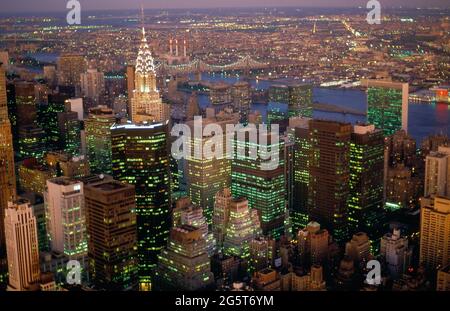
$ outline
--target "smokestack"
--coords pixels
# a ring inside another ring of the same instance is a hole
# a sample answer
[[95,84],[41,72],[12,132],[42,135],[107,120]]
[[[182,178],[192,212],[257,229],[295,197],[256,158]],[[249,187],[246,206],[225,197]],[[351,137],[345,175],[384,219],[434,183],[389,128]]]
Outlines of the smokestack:
[[179,54],[178,41],[178,40],[177,38],[175,42],[176,44],[176,55],[178,58]]
[[170,42],[170,55],[173,55],[173,41],[171,38],[169,42]]

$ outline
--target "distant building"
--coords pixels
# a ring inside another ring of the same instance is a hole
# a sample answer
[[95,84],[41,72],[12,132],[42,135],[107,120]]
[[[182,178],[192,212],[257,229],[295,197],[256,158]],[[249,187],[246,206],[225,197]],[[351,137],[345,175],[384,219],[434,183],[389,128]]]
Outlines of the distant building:
[[112,166],[111,133],[111,128],[116,121],[113,111],[105,106],[100,106],[91,109],[88,117],[85,121],[85,126],[87,150],[88,159],[91,172],[99,174],[103,173],[106,174],[112,174]]
[[81,74],[81,92],[82,96],[90,100],[94,104],[101,104],[102,98],[105,93],[105,80],[103,72],[98,72],[97,69],[88,69],[87,72]]
[[385,136],[390,136],[402,128],[406,133],[408,130],[408,109],[409,87],[408,83],[401,83],[379,80],[362,80],[361,85],[367,87],[368,117],[368,123],[374,124],[377,129],[382,129]]
[[83,55],[66,53],[61,55],[58,60],[58,85],[65,86],[73,86],[79,89],[81,85],[81,74],[86,72],[87,67],[87,63],[85,58]]
[[301,261],[303,265],[316,264],[323,265],[327,260],[329,248],[329,244],[330,238],[329,234],[327,230],[321,228],[320,224],[314,222],[310,222],[305,228],[299,231],[297,236],[298,244],[298,249]]
[[358,263],[362,262],[366,262],[370,259],[371,255],[371,243],[366,233],[360,232],[354,234],[351,240],[346,243],[345,251],[345,255],[352,259],[354,262]]

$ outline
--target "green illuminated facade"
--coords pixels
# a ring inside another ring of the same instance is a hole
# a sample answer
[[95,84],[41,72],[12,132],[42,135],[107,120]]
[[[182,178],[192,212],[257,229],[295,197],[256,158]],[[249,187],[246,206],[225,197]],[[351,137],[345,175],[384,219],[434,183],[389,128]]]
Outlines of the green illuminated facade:
[[200,229],[187,225],[182,225],[171,229],[170,238],[166,248],[162,250],[158,258],[158,265],[155,274],[155,290],[183,290],[190,291],[206,289],[212,289],[214,282],[214,277],[211,271],[211,266],[207,251],[206,242]]
[[170,227],[171,190],[170,185],[170,171],[168,137],[168,129],[167,124],[158,123],[150,125],[116,124],[111,128],[112,146],[112,168],[115,179],[135,186],[136,196],[136,208],[138,232],[138,253],[140,290],[151,290],[152,271],[156,267],[157,257],[162,248],[166,246]]
[[311,84],[305,83],[297,83],[292,83],[280,85],[274,85],[270,87],[269,92],[269,101],[279,103],[288,103],[289,117],[295,117],[299,116],[306,117],[312,117],[313,113],[313,88]]
[[115,121],[115,117],[111,109],[103,106],[91,109],[88,119],[85,121],[86,141],[88,158],[91,172],[98,174],[112,174],[111,157],[111,127]]
[[77,112],[67,111],[69,112],[62,112],[58,113],[58,122],[60,135],[61,149],[62,150],[70,155],[75,156],[79,156],[81,151],[81,126],[78,116]]
[[65,105],[64,103],[67,98],[66,96],[56,95],[49,95],[48,103],[42,103],[38,104],[37,117],[38,122],[39,126],[44,130],[45,134],[46,150],[58,150],[61,148],[61,144],[60,140],[61,138],[59,126],[58,121],[58,113],[65,112]]
[[384,232],[382,226],[383,222],[383,189],[384,167],[384,141],[383,132],[370,126],[355,126],[351,137],[350,150],[350,176],[349,183],[350,193],[348,201],[348,221],[351,232],[366,232],[372,240],[378,240]]
[[302,125],[296,126],[290,130],[289,134],[290,138],[294,143],[293,184],[294,193],[293,196],[293,203],[290,209],[290,213],[294,236],[302,228],[306,227],[309,221],[308,218],[308,191],[310,174],[309,173],[309,155],[311,147],[311,144],[309,136],[309,131],[307,121],[310,119],[304,119],[305,121]]
[[[286,186],[284,166],[284,141],[271,142],[270,135],[267,140],[267,147],[259,143],[253,143],[248,140],[239,141],[238,137],[235,141],[235,148],[245,148],[247,156],[235,156],[232,165],[232,193],[234,197],[240,197],[247,198],[252,209],[258,210],[261,221],[261,226],[263,234],[272,236],[278,238],[285,233],[284,223],[286,215]],[[269,170],[262,170],[262,164],[266,162],[262,158],[268,155],[264,155],[266,147],[268,152],[273,152],[279,155],[276,168]],[[255,160],[248,156],[248,150],[256,147],[258,151]]]
[[406,131],[408,130],[408,104],[409,88],[408,84],[373,80],[363,80],[362,85],[367,87],[367,98],[368,108],[367,115],[369,124],[373,124],[378,129],[382,129],[385,136],[390,136],[402,129]]

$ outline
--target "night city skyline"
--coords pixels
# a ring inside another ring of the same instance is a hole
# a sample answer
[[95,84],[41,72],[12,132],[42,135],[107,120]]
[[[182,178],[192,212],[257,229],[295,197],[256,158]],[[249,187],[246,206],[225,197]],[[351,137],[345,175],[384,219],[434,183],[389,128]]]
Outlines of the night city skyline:
[[[265,307],[269,310],[287,310],[295,299],[306,309],[310,292],[322,292],[311,299],[314,306],[322,300],[333,308],[336,300],[358,306],[358,292],[376,292],[375,297],[390,295],[402,305],[426,294],[438,296],[450,291],[450,12],[449,1],[351,1],[200,1],[76,1],[16,1],[2,4],[0,16],[0,305],[9,301],[9,292],[48,292],[92,294],[101,293],[133,302],[159,303],[168,308]],[[120,291],[130,295],[146,291],[139,299],[114,294]],[[398,292],[416,293],[398,300]]]

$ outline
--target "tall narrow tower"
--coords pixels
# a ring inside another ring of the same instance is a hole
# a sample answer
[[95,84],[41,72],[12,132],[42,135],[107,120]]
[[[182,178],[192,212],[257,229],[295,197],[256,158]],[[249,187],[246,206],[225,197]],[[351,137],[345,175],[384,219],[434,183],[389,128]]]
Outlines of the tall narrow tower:
[[168,106],[163,103],[158,89],[156,85],[156,74],[154,60],[149,46],[146,37],[145,29],[143,24],[142,29],[142,38],[141,43],[136,61],[135,76],[135,88],[132,95],[130,111],[131,113],[131,119],[133,123],[150,122],[159,122],[167,120],[169,117],[169,111]]
[[8,116],[7,104],[6,83],[5,71],[2,65],[0,63],[0,289],[6,282],[6,274],[7,266],[6,262],[5,235],[4,223],[3,220],[5,216],[5,211],[8,206],[8,201],[14,200],[16,193],[16,182],[14,164],[14,157],[11,125]]

